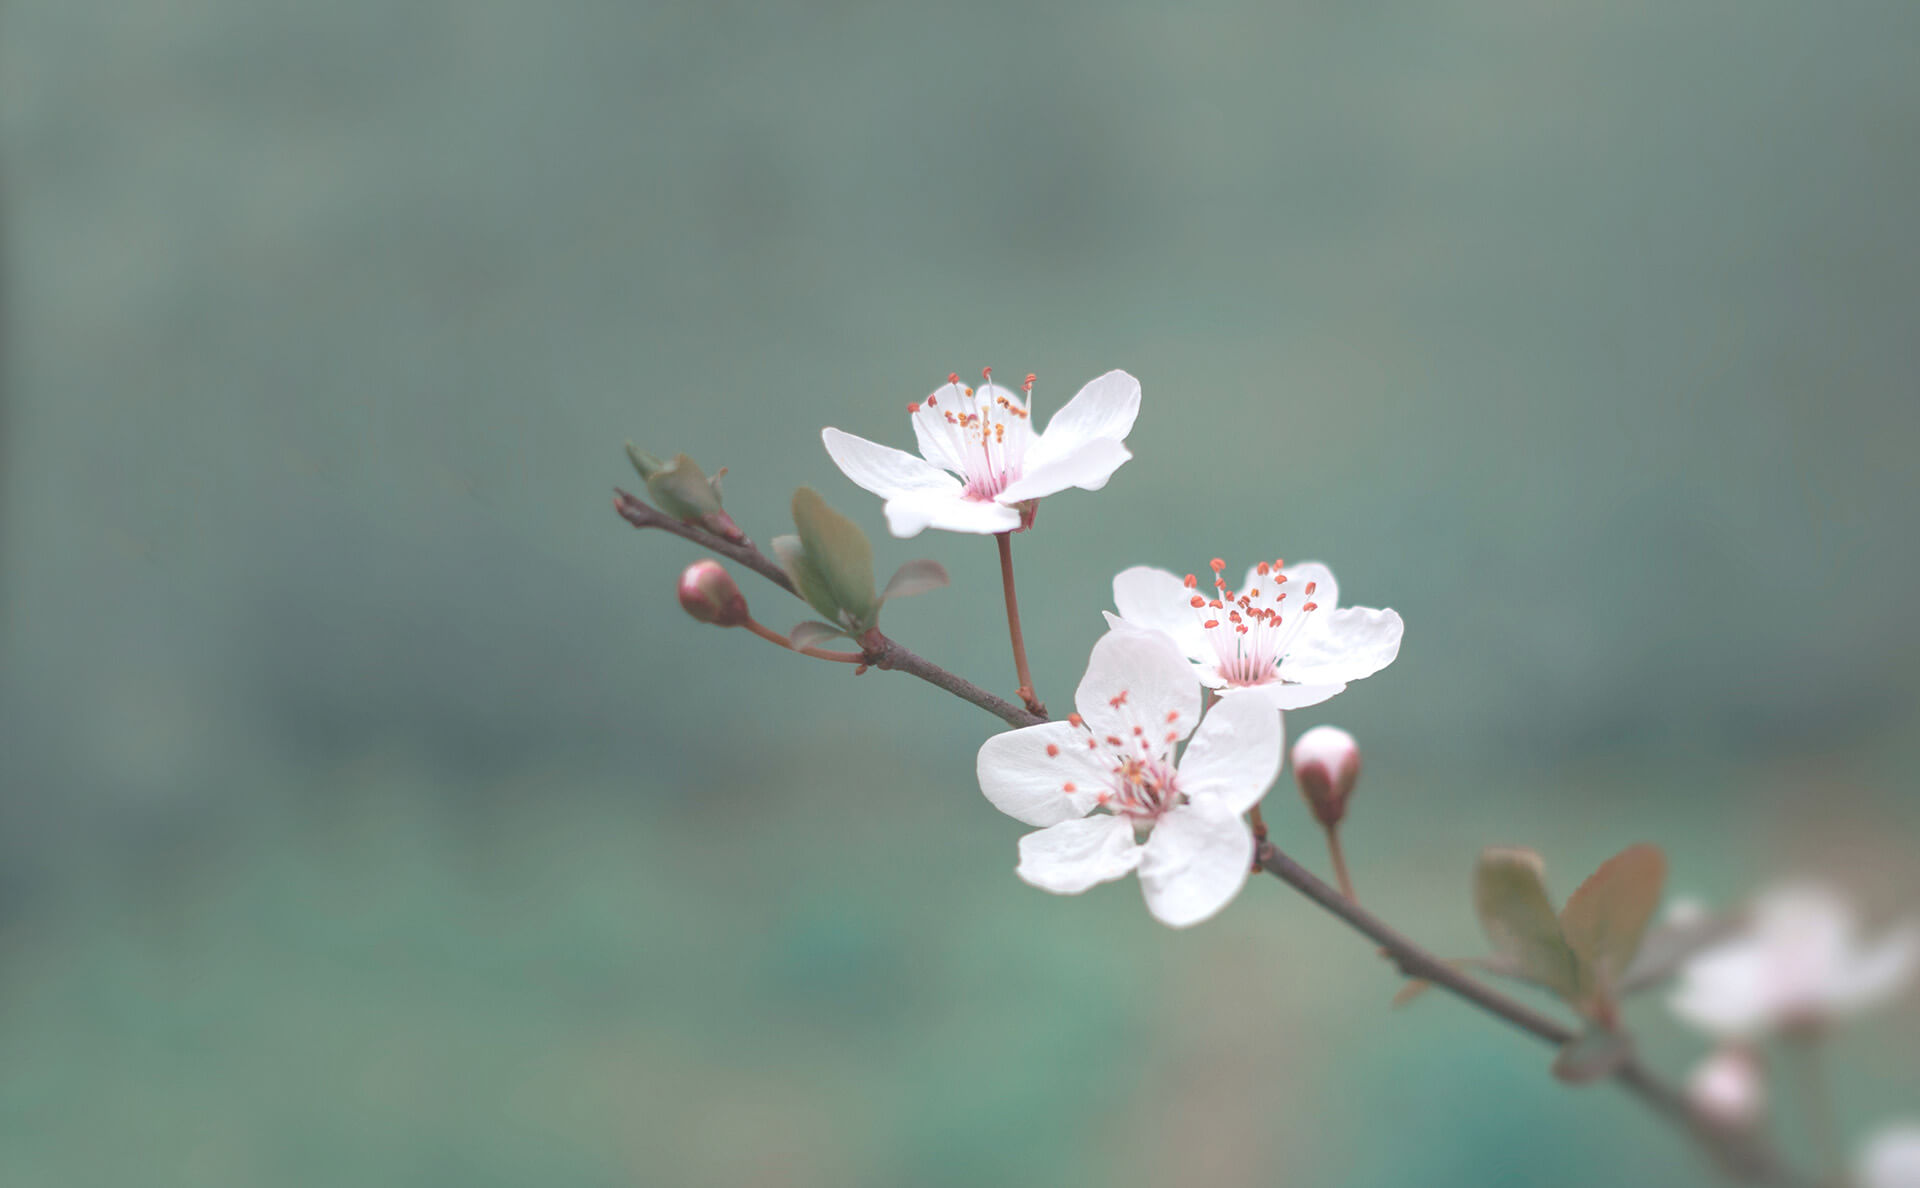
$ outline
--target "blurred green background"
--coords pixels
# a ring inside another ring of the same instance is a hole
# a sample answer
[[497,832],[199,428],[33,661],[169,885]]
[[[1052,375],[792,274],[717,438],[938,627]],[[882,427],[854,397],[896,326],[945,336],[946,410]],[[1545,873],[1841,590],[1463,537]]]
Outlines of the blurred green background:
[[[940,534],[900,543],[818,446],[823,424],[905,444],[905,408],[953,370],[1037,371],[1043,412],[1109,366],[1144,381],[1134,458],[1104,492],[1054,498],[1017,552],[1041,693],[1066,706],[1120,567],[1276,556],[1333,563],[1349,602],[1398,607],[1409,630],[1397,664],[1288,726],[1333,720],[1361,736],[1369,765],[1347,838],[1363,899],[1445,953],[1478,951],[1465,885],[1481,844],[1541,847],[1559,892],[1629,841],[1664,843],[1678,890],[1725,902],[1789,871],[1837,877],[1882,921],[1920,904],[1920,637],[1912,627],[1920,498],[1920,5],[1728,3],[752,5],[15,0],[0,19],[6,270],[0,560],[0,1178],[11,1185],[1696,1184],[1704,1169],[1616,1092],[1552,1086],[1545,1052],[1437,996],[1399,1014],[1371,949],[1265,879],[1206,927],[1176,934],[1151,922],[1130,883],[1056,900],[1011,877],[1018,826],[980,799],[971,756],[994,721],[902,676],[831,671],[685,619],[670,593],[690,546],[627,529],[607,506],[626,439],[729,466],[729,508],[759,540],[781,531],[791,488],[810,482],[875,533],[882,565],[933,555],[954,571],[952,589],[889,609],[892,634],[1003,692],[1012,686],[990,541]],[[1920,1007],[1914,996],[1836,1041],[1849,1130],[1920,1111]],[[1678,1074],[1701,1049],[1651,1001],[1636,1009],[1660,1066]],[[1286,784],[1271,809],[1281,842],[1323,861]],[[753,585],[755,607],[781,626],[801,611]]]

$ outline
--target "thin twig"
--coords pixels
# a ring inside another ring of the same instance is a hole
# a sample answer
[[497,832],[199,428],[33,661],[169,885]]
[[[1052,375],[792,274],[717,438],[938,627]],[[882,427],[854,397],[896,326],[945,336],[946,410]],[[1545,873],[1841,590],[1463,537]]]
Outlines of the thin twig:
[[749,617],[743,626],[755,634],[783,648],[814,658],[845,663],[862,664],[866,662],[862,654],[833,651],[806,646],[797,646],[787,637]]
[[1017,693],[1029,711],[1041,717],[1045,717],[1045,706],[1038,701],[1031,675],[1020,621],[1012,558],[1011,531],[996,534],[1010,639],[1019,685]]
[[[1018,728],[1047,721],[1046,717],[1008,701],[927,660],[875,629],[860,638],[864,662],[874,667],[905,672],[957,696]],[[616,489],[615,511],[636,528],[664,530],[747,567],[795,597],[800,596],[786,572],[748,541],[735,542],[669,516],[629,493]]]
[[[1412,942],[1270,844],[1261,843],[1256,857],[1264,869],[1358,932],[1373,940],[1406,976],[1431,982],[1508,1024],[1552,1046],[1561,1047],[1577,1036],[1573,1029],[1489,987]],[[1798,1175],[1758,1136],[1731,1132],[1715,1126],[1694,1109],[1683,1094],[1632,1058],[1612,1078],[1659,1115],[1690,1133],[1728,1173],[1745,1182],[1789,1188],[1810,1188],[1815,1183]]]

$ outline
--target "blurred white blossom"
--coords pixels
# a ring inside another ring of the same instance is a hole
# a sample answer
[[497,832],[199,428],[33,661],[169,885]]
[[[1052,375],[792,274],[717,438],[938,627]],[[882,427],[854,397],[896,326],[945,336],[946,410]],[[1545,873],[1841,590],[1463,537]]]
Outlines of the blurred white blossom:
[[1679,1017],[1716,1035],[1741,1038],[1795,1027],[1811,1027],[1867,1007],[1896,994],[1913,972],[1920,950],[1920,930],[1908,926],[1891,932],[1872,945],[1862,943],[1851,906],[1835,891],[1818,885],[1798,884],[1778,888],[1757,899],[1746,927],[1726,941],[1702,952],[1683,967],[1680,982],[1669,1002]]
[[1758,1056],[1743,1044],[1729,1044],[1713,1052],[1697,1066],[1688,1081],[1687,1094],[1696,1109],[1717,1124],[1729,1128],[1749,1128],[1761,1121],[1766,1107],[1766,1081]]
[[1920,1188],[1920,1124],[1907,1123],[1886,1128],[1869,1139],[1862,1152],[1857,1177],[1859,1188]]
[[[1138,870],[1146,904],[1154,916],[1170,926],[1185,927],[1211,917],[1235,896],[1250,874],[1255,842],[1242,815],[1264,795],[1281,767],[1282,717],[1258,701],[1220,702],[1201,721],[1201,697],[1190,666],[1170,639],[1156,632],[1110,632],[1095,645],[1070,718],[995,735],[980,748],[976,769],[983,792],[996,807],[1025,823],[1043,827],[1020,840],[1018,877],[1055,894],[1076,894]],[[1175,745],[1191,733],[1193,737],[1175,764]]]

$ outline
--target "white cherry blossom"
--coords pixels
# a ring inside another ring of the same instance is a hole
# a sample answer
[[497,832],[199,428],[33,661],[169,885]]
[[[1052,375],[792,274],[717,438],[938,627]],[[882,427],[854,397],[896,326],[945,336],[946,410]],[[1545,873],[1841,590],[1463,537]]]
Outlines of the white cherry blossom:
[[1912,974],[1920,954],[1920,931],[1910,926],[1892,932],[1870,947],[1860,942],[1856,918],[1846,900],[1827,887],[1797,883],[1775,889],[1756,900],[1747,926],[1733,937],[1696,955],[1684,966],[1669,1005],[1681,1018],[1711,1033],[1730,1038],[1749,1037],[1786,1029],[1815,1026],[1868,1007],[1897,993]]
[[1393,662],[1399,649],[1404,625],[1396,611],[1337,607],[1338,585],[1326,565],[1311,562],[1292,566],[1263,562],[1249,569],[1239,590],[1228,589],[1223,578],[1224,561],[1212,560],[1211,593],[1204,593],[1193,573],[1182,577],[1147,565],[1127,569],[1114,578],[1113,591],[1117,614],[1107,614],[1110,626],[1160,631],[1170,635],[1195,666],[1200,680],[1224,697],[1251,694],[1282,710],[1316,705],[1343,691],[1348,682],[1369,676]]
[[1860,1188],[1920,1188],[1920,1125],[1909,1123],[1886,1128],[1874,1135],[1865,1145],[1858,1167],[1857,1179]]
[[1032,375],[1027,376],[1022,395],[991,382],[991,369],[978,389],[961,385],[958,376],[908,408],[921,457],[829,427],[821,435],[834,463],[856,484],[884,499],[889,528],[896,537],[911,537],[929,527],[967,533],[992,534],[1019,529],[1032,518],[1020,505],[1072,487],[1098,491],[1131,455],[1123,443],[1137,416],[1141,394],[1138,380],[1122,370],[1111,371],[1088,383],[1051,417],[1044,432],[1033,429],[1031,413]]
[[[995,806],[1024,823],[1042,827],[1020,840],[1017,876],[1033,885],[1058,894],[1074,894],[1137,871],[1147,905],[1153,916],[1172,927],[1186,927],[1213,916],[1235,896],[1250,874],[1255,840],[1241,815],[1261,799],[1281,769],[1281,717],[1257,701],[1220,701],[1201,720],[1201,696],[1190,666],[1170,639],[1156,632],[1109,632],[1095,646],[1068,718],[992,736],[978,752],[977,773],[983,792]],[[1191,733],[1193,737],[1175,762],[1175,746]]]

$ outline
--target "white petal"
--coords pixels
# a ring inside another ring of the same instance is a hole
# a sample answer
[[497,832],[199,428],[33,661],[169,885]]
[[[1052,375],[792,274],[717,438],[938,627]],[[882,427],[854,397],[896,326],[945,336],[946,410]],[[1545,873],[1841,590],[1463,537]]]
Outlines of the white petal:
[[920,452],[929,462],[955,473],[964,474],[966,469],[960,453],[960,434],[946,419],[949,410],[960,407],[962,398],[959,384],[949,383],[935,390],[910,417]]
[[[1338,607],[1338,585],[1331,571],[1326,565],[1316,562],[1306,562],[1285,567],[1282,572],[1286,579],[1284,587],[1288,595],[1286,607],[1296,608],[1310,601],[1316,603],[1320,612],[1331,612]],[[1315,587],[1310,595],[1305,588],[1310,584]]]
[[1135,842],[1132,824],[1125,818],[1102,814],[1059,823],[1020,838],[1017,876],[1029,884],[1057,894],[1078,894],[1097,884],[1124,877],[1140,865],[1142,848]]
[[822,440],[830,456],[847,477],[863,488],[884,498],[891,498],[906,492],[961,490],[959,481],[931,462],[899,450],[830,427],[822,430]]
[[1844,969],[1836,973],[1831,992],[1833,1009],[1840,1011],[1859,1010],[1893,996],[1910,980],[1920,956],[1920,931],[1908,926],[1891,934],[1871,951],[1854,957]]
[[1016,509],[995,503],[965,498],[957,482],[947,489],[910,491],[890,498],[884,506],[890,532],[898,538],[912,537],[929,527],[950,531],[979,534],[992,534],[1014,530],[1019,526],[1020,518]]
[[1127,737],[1138,725],[1162,752],[1170,748],[1159,741],[1170,730],[1183,739],[1199,723],[1200,690],[1191,665],[1168,636],[1158,632],[1129,630],[1109,632],[1094,645],[1085,674],[1075,693],[1075,706],[1095,735]]
[[1125,371],[1115,370],[1102,375],[1087,384],[1051,417],[1045,430],[1037,436],[1029,448],[1026,463],[1028,473],[1075,453],[1084,445],[1099,439],[1118,444],[1128,435],[1138,414],[1141,393],[1139,382]]
[[1085,443],[1070,453],[1038,464],[1030,459],[1024,464],[1022,477],[1009,484],[997,498],[1003,502],[1014,503],[1047,496],[1072,487],[1097,491],[1104,486],[1114,471],[1132,456],[1124,444],[1112,439],[1096,439]]
[[1222,698],[1258,698],[1277,711],[1303,708],[1322,703],[1346,689],[1346,684],[1290,684],[1276,680],[1259,685],[1243,686],[1208,681]]
[[[1085,815],[1096,798],[1108,771],[1087,759],[1086,734],[1065,722],[1051,722],[993,735],[979,749],[975,769],[983,793],[996,808],[1029,825],[1046,826]],[[1067,792],[1066,784],[1074,784],[1074,792]]]
[[1300,637],[1292,644],[1278,671],[1284,679],[1302,683],[1346,683],[1369,676],[1390,664],[1397,656],[1403,633],[1402,618],[1392,609],[1349,608],[1334,610],[1331,614],[1315,613]]
[[1865,1146],[1859,1165],[1859,1188],[1920,1188],[1920,1125],[1906,1124],[1884,1129],[1872,1137]]
[[1191,660],[1213,659],[1213,650],[1190,604],[1197,591],[1186,587],[1182,579],[1167,571],[1147,566],[1135,566],[1121,572],[1113,580],[1113,597],[1120,619],[1135,627],[1161,631],[1170,635]]
[[1257,698],[1234,697],[1220,700],[1206,713],[1178,765],[1178,789],[1196,801],[1203,797],[1215,798],[1234,812],[1244,812],[1260,800],[1280,772],[1283,749],[1282,716]]
[[1250,830],[1237,813],[1217,801],[1205,798],[1181,806],[1161,816],[1146,844],[1139,869],[1142,888],[1150,912],[1162,922],[1177,928],[1199,923],[1219,911],[1240,891],[1250,873],[1255,844]]

